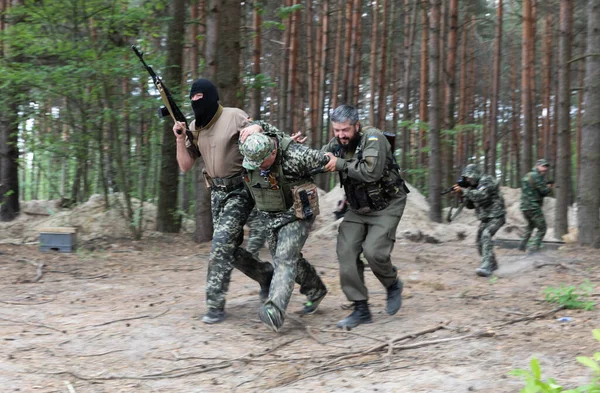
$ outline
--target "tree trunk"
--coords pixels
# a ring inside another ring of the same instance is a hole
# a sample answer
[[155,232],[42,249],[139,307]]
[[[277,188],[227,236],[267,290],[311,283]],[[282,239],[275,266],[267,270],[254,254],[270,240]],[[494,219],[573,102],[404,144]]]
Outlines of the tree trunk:
[[[339,0],[338,4],[335,45],[335,55],[332,76],[332,87],[331,104],[332,108],[336,108],[338,106],[339,98],[340,74],[341,66],[342,35],[343,29],[343,20],[344,10],[343,6],[346,2],[343,0]],[[333,137],[333,132],[331,127],[330,130],[330,137]]]
[[518,81],[518,62],[517,64],[518,50],[517,45],[513,43],[510,58],[510,73],[511,107],[512,105],[511,122],[511,173],[510,180],[512,188],[520,188],[520,183],[521,173],[520,166],[521,162],[520,157],[520,139],[519,130],[520,110],[517,91]]
[[[418,168],[425,168],[427,164],[426,159],[427,155],[424,151],[427,145],[427,132],[425,127],[429,121],[428,109],[429,67],[429,21],[428,16],[427,3],[423,3],[421,13],[422,29],[421,44],[420,75],[420,92],[419,115],[418,137],[417,164]],[[425,186],[425,180],[423,177],[418,183],[419,186]]]
[[241,51],[240,38],[241,2],[233,0],[220,0],[221,11],[218,16],[219,20],[218,24],[218,46],[216,50],[216,83],[219,93],[220,100],[224,105],[232,107],[241,107],[242,103],[238,95],[240,87],[240,55]]
[[[579,183],[581,167],[581,148],[582,126],[583,100],[584,90],[585,65],[585,61],[577,61],[577,68],[578,81],[577,90],[577,102],[576,125],[576,155],[577,159],[576,168],[576,188],[579,188]],[[585,32],[581,34],[581,55],[585,58],[586,48],[586,36]]]
[[327,142],[323,138],[324,119],[323,121],[325,110],[325,93],[327,88],[325,82],[326,81],[328,58],[327,54],[329,49],[329,0],[323,0],[322,7],[322,25],[321,34],[323,38],[322,45],[322,53],[320,59],[321,60],[320,64],[319,79],[317,89],[318,94],[317,119],[317,134],[319,138],[319,146]]
[[[297,99],[299,88],[297,83],[298,65],[299,41],[300,11],[294,11],[290,17],[291,18],[290,43],[290,53],[288,66],[289,68],[288,75],[289,77],[287,85],[287,98],[289,110],[288,115],[286,118],[286,130],[291,133],[298,131],[298,120],[299,122],[298,109],[299,103]],[[292,0],[292,6],[300,3],[300,0]]]
[[[458,34],[458,0],[450,0],[449,7],[449,22],[448,45],[448,51],[446,61],[446,83],[444,87],[444,105],[445,109],[444,114],[444,129],[451,130],[455,128],[455,118],[454,114],[455,110],[456,80],[456,65]],[[453,150],[454,139],[451,133],[447,133],[446,140],[446,160],[445,165],[447,172],[447,182],[453,184],[455,175],[453,170],[454,162],[454,148]]]
[[544,38],[542,51],[544,55],[542,65],[542,72],[541,72],[543,80],[542,89],[542,112],[543,116],[542,123],[543,149],[542,156],[549,160],[550,154],[551,126],[551,104],[552,70],[552,54],[553,50],[552,41],[552,35],[553,15],[549,12],[544,22],[545,38]]
[[373,4],[372,13],[373,13],[371,31],[371,40],[370,63],[370,85],[369,108],[369,123],[374,126],[377,127],[375,115],[375,104],[377,73],[377,64],[379,44],[374,43],[379,43],[378,38],[378,30],[379,2],[378,0],[374,0]]
[[492,82],[492,92],[490,114],[490,124],[489,133],[490,153],[489,168],[488,173],[495,177],[496,171],[496,166],[497,156],[496,158],[497,132],[498,102],[500,91],[500,77],[501,69],[502,47],[502,43],[503,5],[503,0],[499,0],[497,7],[497,26],[495,48]]
[[[411,90],[410,79],[412,64],[412,56],[414,45],[414,39],[416,27],[416,17],[418,6],[415,0],[411,4],[411,0],[405,0],[404,7],[405,12],[404,27],[404,75],[403,80],[404,92],[403,103],[403,121],[406,123],[411,120],[410,103],[410,96]],[[402,134],[402,152],[401,163],[402,169],[407,169],[410,145],[410,134],[411,126],[405,125]]]
[[431,118],[429,126],[429,141],[430,145],[429,164],[429,200],[430,206],[429,217],[432,221],[442,223],[441,188],[441,177],[442,173],[441,162],[440,136],[441,114],[441,110],[439,88],[439,42],[440,24],[441,0],[431,0],[430,20],[429,65],[430,63],[429,75],[430,103],[431,109],[429,114]]
[[[193,179],[195,199],[195,222],[194,241],[198,243],[206,242],[211,240],[213,231],[210,191],[206,188],[203,174],[204,164],[203,157],[199,157],[193,169]],[[200,46],[197,39],[193,40],[192,48],[192,53],[201,53],[205,59],[209,59],[209,54],[215,55],[214,45],[218,45],[214,38],[218,33],[219,24],[217,18],[212,18],[209,24],[205,8],[206,4],[205,0],[198,0],[199,18],[197,22],[200,27],[200,35],[207,33]],[[196,55],[192,57],[191,67],[194,79],[196,78],[195,74],[199,71],[199,56]],[[206,73],[209,79],[215,80],[216,74]],[[208,48],[205,42],[209,42],[213,47]],[[216,72],[215,67],[208,71]],[[211,30],[207,30],[206,26],[211,26]]]
[[388,38],[385,34],[388,30],[388,6],[389,0],[383,0],[382,13],[382,33],[383,31],[381,42],[381,63],[379,72],[378,101],[377,120],[376,127],[381,130],[385,130],[386,104],[387,100],[386,91],[386,80],[388,80],[386,73],[387,69],[388,55],[387,43],[388,45]]
[[352,31],[353,39],[352,37],[353,49],[353,72],[351,76],[352,80],[352,92],[350,96],[350,102],[358,107],[359,107],[360,87],[360,78],[362,59],[362,25],[361,21],[362,5],[362,0],[354,0],[353,15],[353,25],[354,27]]
[[560,7],[560,29],[559,52],[558,98],[559,102],[558,113],[558,127],[556,177],[556,199],[555,222],[554,228],[555,232],[555,237],[559,239],[568,232],[568,219],[569,191],[571,180],[571,157],[572,151],[571,147],[570,124],[570,100],[571,96],[570,87],[570,70],[572,27],[572,17],[573,9],[571,0],[561,0]]
[[[462,125],[467,124],[467,75],[468,65],[467,52],[469,33],[470,16],[467,14],[464,19],[466,23],[463,23],[461,38],[461,43],[460,64],[461,64],[459,80],[459,100],[457,124]],[[464,129],[459,128],[457,134],[457,148],[455,166],[455,173],[457,177],[462,170],[462,166],[466,158],[465,144],[466,132]]]
[[[0,222],[11,221],[17,217],[20,211],[19,195],[20,189],[18,174],[18,161],[19,157],[18,140],[18,105],[14,102],[9,102],[8,107],[4,109],[0,115]],[[8,94],[6,86],[3,93]]]
[[[181,216],[177,213],[178,199],[178,174],[179,170],[176,158],[176,145],[171,122],[165,121],[163,125],[163,137],[161,153],[161,163],[159,196],[157,214],[157,230],[161,232],[169,232],[174,233],[179,232],[181,225]],[[170,87],[174,95],[181,90],[181,85],[183,65],[184,44],[184,29],[185,23],[181,19],[185,13],[185,0],[175,0],[170,5],[172,19],[169,23],[167,35],[167,63],[164,78],[165,84]]]
[[523,150],[521,171],[520,176],[524,176],[529,171],[532,166],[533,162],[532,158],[533,130],[531,94],[531,87],[530,78],[533,76],[530,68],[530,57],[531,53],[530,45],[532,45],[532,7],[531,0],[523,0],[523,20],[522,60],[521,96],[523,123]]
[[[346,1],[341,3],[345,5],[345,20],[344,54],[345,60],[343,63],[342,76],[342,97],[344,103],[348,103],[351,96],[349,89],[351,76],[350,75],[350,64],[349,60],[350,58],[352,38],[351,36],[352,28],[352,15],[353,1]],[[374,9],[377,9],[377,4],[375,4]],[[356,102],[351,104],[356,105]]]
[[581,152],[583,165],[581,169],[578,191],[578,241],[580,245],[600,248],[600,221],[598,212],[600,208],[600,152],[600,58],[598,54],[600,50],[600,0],[588,0],[587,13],[587,43],[585,65],[585,89],[584,94],[585,110],[583,116],[582,145]]
[[253,11],[253,23],[254,39],[252,72],[254,76],[254,85],[252,90],[251,111],[251,117],[256,120],[261,120],[262,85],[262,81],[258,79],[261,72],[261,54],[262,50],[261,33],[261,26],[262,20],[261,16],[262,8],[259,4],[255,4]]
[[[288,82],[289,75],[288,58],[291,39],[291,16],[284,20],[283,40],[283,45],[280,62],[280,68],[279,83],[280,87],[279,92],[279,102],[278,121],[277,123],[280,128],[284,128],[287,126],[286,122],[290,114],[287,98]],[[284,6],[288,7],[292,5],[290,0],[284,0]]]

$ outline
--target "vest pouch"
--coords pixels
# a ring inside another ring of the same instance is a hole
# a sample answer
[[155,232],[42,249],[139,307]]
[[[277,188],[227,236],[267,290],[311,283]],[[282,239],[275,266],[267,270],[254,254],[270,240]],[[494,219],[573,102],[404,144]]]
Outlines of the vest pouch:
[[300,219],[309,219],[317,216],[320,212],[319,208],[318,191],[317,186],[313,183],[306,183],[292,188],[293,209],[296,217]]
[[370,205],[373,210],[377,211],[385,209],[389,204],[388,199],[384,196],[382,188],[378,184],[374,184],[370,183],[366,188],[368,200]]
[[284,193],[282,188],[273,189],[269,188],[251,187],[251,192],[254,197],[256,204],[256,208],[259,210],[269,212],[282,212],[287,210],[288,208],[286,205]]
[[350,206],[360,214],[365,214],[371,212],[371,207],[368,198],[367,193],[364,186],[360,185],[351,184],[346,187],[346,193]]

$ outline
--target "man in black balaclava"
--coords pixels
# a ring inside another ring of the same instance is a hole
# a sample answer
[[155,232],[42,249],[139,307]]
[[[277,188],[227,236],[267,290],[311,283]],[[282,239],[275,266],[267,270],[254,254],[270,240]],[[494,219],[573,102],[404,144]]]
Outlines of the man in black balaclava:
[[196,122],[196,128],[203,128],[209,123],[217,112],[219,107],[219,95],[216,86],[210,81],[206,79],[198,79],[192,84],[190,92],[190,101],[191,99]]

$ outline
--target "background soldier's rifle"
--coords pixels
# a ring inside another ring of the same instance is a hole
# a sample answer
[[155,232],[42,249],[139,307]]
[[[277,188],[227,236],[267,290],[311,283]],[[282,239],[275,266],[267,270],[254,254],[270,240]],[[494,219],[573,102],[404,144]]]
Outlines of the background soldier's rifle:
[[[199,157],[200,153],[197,146],[193,143],[194,139],[193,135],[189,128],[187,120],[175,102],[170,92],[151,67],[147,65],[143,58],[143,53],[138,50],[133,44],[132,49],[139,59],[151,77],[155,86],[159,92],[162,100],[165,106],[158,109],[158,114],[160,118],[170,115],[173,120],[185,123],[186,145],[191,152],[195,157]],[[181,131],[176,131],[181,135]]]
[[[447,216],[447,221],[451,222],[460,214],[464,207],[463,199],[462,195],[457,194],[455,198],[454,205],[449,208]],[[472,185],[467,181],[465,177],[461,177],[455,184],[441,192],[441,195],[445,195],[453,192],[454,187],[458,186],[462,188],[468,188]],[[453,209],[457,208],[456,209],[453,214]]]

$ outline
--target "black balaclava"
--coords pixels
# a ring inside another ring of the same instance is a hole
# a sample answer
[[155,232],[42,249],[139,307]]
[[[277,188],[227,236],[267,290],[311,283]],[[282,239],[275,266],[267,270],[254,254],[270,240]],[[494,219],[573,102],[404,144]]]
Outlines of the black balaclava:
[[203,93],[203,97],[201,99],[194,101],[192,99],[192,106],[195,116],[197,128],[205,127],[212,119],[217,111],[219,106],[219,97],[217,88],[212,82],[206,79],[198,79],[192,84],[190,92],[190,100],[196,93]]

